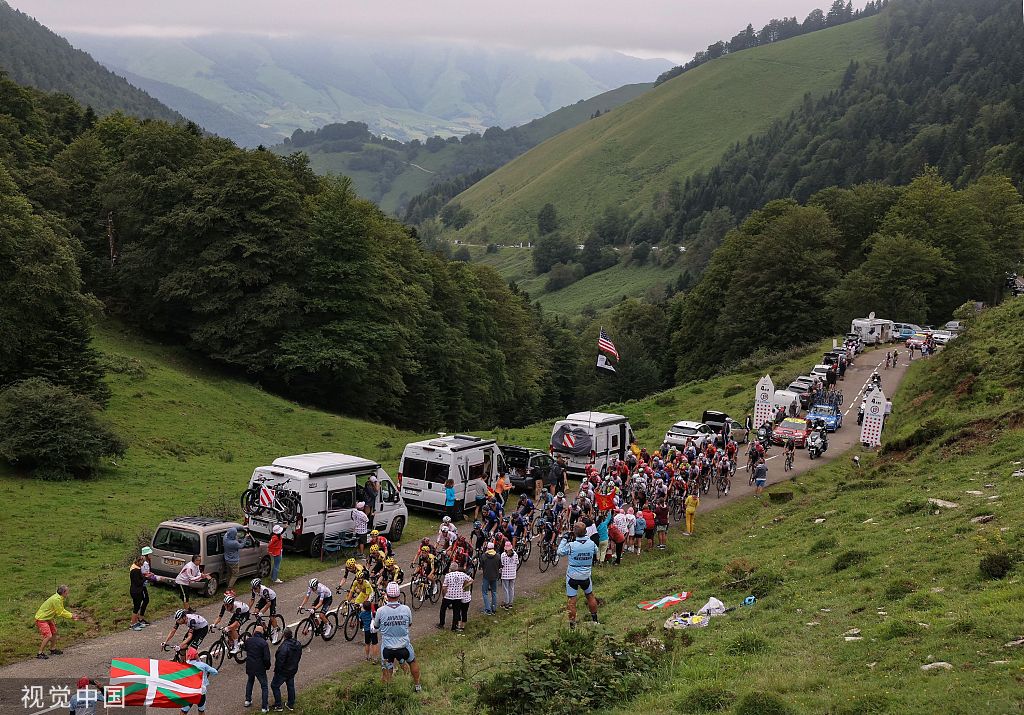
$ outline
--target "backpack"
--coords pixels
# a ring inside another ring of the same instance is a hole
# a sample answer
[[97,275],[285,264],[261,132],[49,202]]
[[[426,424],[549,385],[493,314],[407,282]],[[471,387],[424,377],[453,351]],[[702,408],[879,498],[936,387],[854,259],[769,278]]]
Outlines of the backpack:
[[621,530],[618,525],[613,522],[609,526],[608,532],[610,540],[614,543],[619,544],[624,542],[626,537]]

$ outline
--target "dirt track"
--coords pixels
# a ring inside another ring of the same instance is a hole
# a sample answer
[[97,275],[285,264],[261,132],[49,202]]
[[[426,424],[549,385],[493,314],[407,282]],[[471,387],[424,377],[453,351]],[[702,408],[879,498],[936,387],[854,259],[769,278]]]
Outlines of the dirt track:
[[[171,625],[166,616],[140,632],[125,631],[94,639],[67,648],[65,654],[45,661],[25,660],[0,669],[0,711],[36,715],[51,711],[59,713],[64,709],[49,708],[49,698],[44,708],[23,708],[20,700],[22,683],[74,679],[86,675],[102,682],[107,675],[111,657],[139,657],[166,658],[159,645]],[[839,457],[858,441],[860,430],[856,422],[856,410],[864,384],[873,370],[881,366],[882,351],[872,351],[861,355],[840,384],[846,397],[843,407],[844,427],[830,437],[830,449],[820,460],[811,461],[804,451],[799,452],[792,471],[784,473],[780,459],[781,449],[775,448],[769,458],[769,485],[801,475],[812,467]],[[347,643],[340,633],[330,644],[316,639],[304,655],[296,684],[300,690],[334,674],[362,663],[362,635]],[[218,713],[243,713],[244,666],[226,660],[219,676],[211,682],[209,700],[212,711]],[[561,565],[542,574],[536,567],[536,552],[517,577],[517,598],[527,597],[546,585],[565,576]],[[279,609],[290,625],[298,620],[294,610],[301,601],[308,576],[277,586]],[[745,473],[740,469],[730,494],[720,498],[710,495],[702,501],[698,524],[710,511],[750,495],[754,489],[748,486]],[[434,632],[438,607],[429,605],[414,613],[414,637],[418,638]],[[881,370],[884,390],[891,395],[902,380],[907,366],[905,362],[895,369]],[[397,561],[405,567],[411,560],[416,544],[407,541],[397,548]],[[316,575],[327,583],[336,583],[341,568],[333,566]],[[220,603],[198,609],[211,622],[215,619]],[[470,612],[470,620],[480,618],[481,600],[477,594]],[[257,688],[256,707],[258,713],[259,697]],[[901,349],[901,358],[905,359],[906,351]]]

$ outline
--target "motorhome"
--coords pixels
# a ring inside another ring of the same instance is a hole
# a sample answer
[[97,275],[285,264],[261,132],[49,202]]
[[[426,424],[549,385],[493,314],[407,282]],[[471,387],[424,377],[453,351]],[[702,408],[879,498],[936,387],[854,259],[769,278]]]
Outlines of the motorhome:
[[873,345],[892,342],[894,338],[894,321],[876,318],[872,312],[867,318],[853,319],[851,323],[851,333],[856,333],[865,345]]
[[449,479],[453,480],[456,493],[456,509],[460,512],[473,507],[477,495],[485,495],[489,487],[493,486],[498,475],[505,473],[504,459],[495,441],[468,435],[457,434],[406,444],[399,467],[398,478],[404,500],[412,507],[434,511],[443,511],[445,506],[445,484]]
[[365,484],[372,479],[376,481],[376,496],[369,506],[374,514],[370,528],[386,533],[393,542],[399,539],[408,521],[408,510],[398,489],[384,469],[376,462],[360,457],[339,453],[319,452],[277,458],[271,465],[256,468],[242,497],[242,505],[249,531],[262,540],[269,540],[275,526],[282,526],[285,546],[290,549],[304,551],[315,557],[320,557],[325,537],[354,530],[352,512],[357,503],[366,500]]
[[630,444],[636,439],[627,418],[622,415],[598,412],[578,412],[570,414],[563,420],[557,421],[552,428],[550,446],[551,456],[564,458],[566,471],[578,478],[584,474],[587,466],[591,465],[602,475],[606,474],[613,456],[623,460]]

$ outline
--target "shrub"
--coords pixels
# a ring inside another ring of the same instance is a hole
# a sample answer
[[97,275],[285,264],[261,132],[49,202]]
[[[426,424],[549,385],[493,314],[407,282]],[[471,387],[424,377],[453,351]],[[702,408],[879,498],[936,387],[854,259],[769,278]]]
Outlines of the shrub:
[[735,711],[736,715],[791,715],[794,711],[781,697],[772,693],[762,693],[754,692],[743,696],[738,703]]
[[736,699],[735,693],[719,685],[710,684],[698,686],[690,690],[678,699],[677,712],[710,713],[723,711],[729,708]]
[[56,386],[39,377],[11,385],[0,394],[0,457],[17,467],[27,470],[38,478],[54,480],[85,478],[93,475],[102,457],[123,456],[126,446],[119,438],[97,420],[95,403],[63,386]]
[[861,563],[867,559],[868,555],[866,552],[857,550],[849,550],[839,555],[832,564],[832,572],[839,572],[854,565]]
[[740,634],[735,640],[728,644],[726,651],[731,655],[747,655],[761,653],[768,649],[768,642],[754,632],[747,631]]
[[386,685],[375,679],[370,679],[345,688],[337,688],[330,693],[334,698],[334,702],[324,703],[325,711],[331,715],[364,715],[369,712],[379,715],[412,715],[419,712],[419,704],[405,684],[399,682],[393,685]]
[[1013,561],[1009,554],[1003,552],[987,554],[981,558],[979,565],[979,569],[982,575],[988,578],[995,579],[1001,579],[1005,577],[1013,567]]
[[895,601],[901,599],[917,590],[917,584],[912,581],[906,580],[890,583],[886,588],[884,594],[887,600]]
[[742,385],[738,384],[734,384],[726,388],[723,392],[723,397],[728,398],[741,393],[748,389]]

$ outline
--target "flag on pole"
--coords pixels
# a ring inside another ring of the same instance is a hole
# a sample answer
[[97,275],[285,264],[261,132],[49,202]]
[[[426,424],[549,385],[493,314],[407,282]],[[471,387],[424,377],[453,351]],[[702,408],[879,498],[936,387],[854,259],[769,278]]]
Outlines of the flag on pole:
[[138,706],[169,708],[180,708],[193,704],[198,704],[202,696],[202,672],[193,666],[172,661],[141,658],[114,659],[110,662],[110,688],[123,688],[122,701],[125,707]]
[[602,326],[600,330],[598,341],[598,346],[599,350],[612,355],[617,360],[619,360],[619,355],[614,345],[605,331]]
[[616,370],[606,356],[602,354],[598,354],[596,366],[599,372],[603,371],[615,374]]

